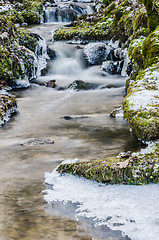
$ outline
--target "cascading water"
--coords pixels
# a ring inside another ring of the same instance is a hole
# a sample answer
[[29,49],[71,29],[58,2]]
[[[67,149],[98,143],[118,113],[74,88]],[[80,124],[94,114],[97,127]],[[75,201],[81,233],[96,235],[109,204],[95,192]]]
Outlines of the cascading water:
[[73,22],[76,18],[82,14],[88,14],[93,13],[93,4],[91,3],[88,5],[84,3],[86,2],[73,2],[69,1],[65,2],[61,1],[56,1],[56,2],[52,4],[48,2],[47,1],[44,7],[44,22]]
[[[85,45],[61,43],[55,43],[51,41],[52,37],[49,33],[55,31],[62,23],[48,23],[31,29],[31,31],[40,34],[46,39],[50,49],[54,49],[56,53],[56,58],[48,61],[48,73],[44,76],[39,76],[36,81],[43,85],[31,84],[31,88],[16,93],[20,113],[1,129],[0,140],[0,179],[1,183],[0,206],[0,236],[3,240],[18,239],[54,239],[63,240],[102,239],[130,240],[129,236],[122,236],[120,230],[124,232],[137,239],[142,239],[143,230],[145,240],[149,232],[148,226],[155,229],[151,239],[158,233],[157,203],[158,198],[153,196],[149,199],[150,188],[140,186],[131,188],[123,186],[105,186],[68,176],[61,176],[55,172],[46,175],[46,188],[50,187],[44,199],[55,206],[45,204],[42,196],[44,173],[52,171],[62,160],[78,158],[84,160],[102,159],[117,155],[120,151],[138,150],[139,144],[134,136],[130,131],[127,123],[122,117],[110,118],[109,114],[115,108],[121,106],[125,89],[125,78],[118,75],[112,76],[103,70],[97,59],[98,65],[88,61],[92,56],[89,51],[85,51]],[[126,52],[124,53],[113,43],[104,44],[105,53],[103,61],[119,61],[118,67],[125,74],[126,65],[128,61]],[[40,66],[45,67],[44,55],[46,61],[46,43],[41,39],[37,48],[34,69],[31,76],[40,73],[41,67],[37,70],[38,60]],[[76,91],[77,80],[83,81],[90,88],[82,91]],[[55,88],[43,87],[49,80],[57,82]],[[49,17],[49,11],[46,15],[46,21],[61,21],[61,18]],[[140,191],[140,187],[144,193],[145,198],[136,198]],[[140,218],[138,211],[142,212],[148,219]],[[155,186],[151,194],[158,193]],[[77,5],[71,8],[77,13]],[[151,214],[156,216],[154,223]],[[45,9],[50,8],[56,7],[48,5]],[[144,210],[141,205],[144,200]],[[124,62],[124,69],[120,61]],[[62,3],[57,1],[56,6]],[[113,53],[107,49],[113,49]],[[80,222],[74,221],[78,218]],[[68,16],[67,21],[71,21]],[[115,229],[115,232],[110,229]]]

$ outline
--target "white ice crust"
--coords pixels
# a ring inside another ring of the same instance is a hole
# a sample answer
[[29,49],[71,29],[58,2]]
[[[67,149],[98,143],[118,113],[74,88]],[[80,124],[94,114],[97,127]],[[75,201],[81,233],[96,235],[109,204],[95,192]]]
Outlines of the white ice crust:
[[106,185],[67,174],[61,175],[55,170],[51,173],[45,173],[45,183],[52,185],[52,189],[46,191],[45,200],[50,204],[57,201],[65,204],[69,202],[78,203],[76,214],[77,221],[81,217],[93,218],[94,224],[95,226],[106,225],[113,230],[121,230],[123,235],[123,236],[127,235],[134,240],[147,240],[158,239],[159,233],[159,184],[155,185],[155,184],[139,186],[121,185]]

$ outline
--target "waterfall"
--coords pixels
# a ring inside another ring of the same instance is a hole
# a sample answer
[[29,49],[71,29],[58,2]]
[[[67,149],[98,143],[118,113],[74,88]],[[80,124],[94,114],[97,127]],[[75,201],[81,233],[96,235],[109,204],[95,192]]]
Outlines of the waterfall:
[[39,40],[38,40],[36,49],[35,53],[37,57],[37,63],[38,61],[37,68],[36,76],[40,76],[41,74],[41,70],[45,68],[46,68],[47,64],[47,61],[45,61],[49,58],[47,54],[47,47],[45,39],[40,36]]
[[44,21],[47,22],[72,22],[77,19],[76,18],[82,14],[89,14],[93,13],[93,6],[91,2],[89,5],[84,2],[62,2],[58,1],[54,4],[51,4],[47,2],[45,3],[44,10]]

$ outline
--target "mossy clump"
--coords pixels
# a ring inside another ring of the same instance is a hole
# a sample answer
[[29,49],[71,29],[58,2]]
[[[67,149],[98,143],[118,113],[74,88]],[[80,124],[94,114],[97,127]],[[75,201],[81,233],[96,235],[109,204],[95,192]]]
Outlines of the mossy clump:
[[133,64],[134,69],[133,67],[134,73],[135,71],[137,76],[138,72],[144,68],[144,62],[145,62],[142,49],[143,43],[145,39],[144,35],[143,37],[142,35],[140,38],[132,40],[132,41],[129,46],[128,50],[128,54],[130,59]]
[[143,2],[146,9],[148,20],[148,26],[151,31],[154,31],[159,24],[159,7],[158,0],[141,0],[139,1]]
[[83,177],[103,183],[110,184],[136,184],[159,183],[159,144],[157,143],[153,145],[152,150],[145,153],[140,153],[136,154],[124,153],[120,154],[118,157],[110,158],[105,160],[101,160],[88,162],[83,162],[68,164],[62,164],[56,169],[60,173],[69,173]]
[[127,91],[127,95],[124,100],[123,107],[124,116],[128,121],[132,129],[136,136],[142,140],[158,139],[159,137],[159,90],[158,86],[159,76],[159,64],[155,64],[150,67],[140,72],[135,81],[131,82]]
[[159,27],[147,37],[143,43],[143,45],[142,49],[145,61],[145,67],[151,66],[153,64],[159,62]]
[[21,14],[24,20],[24,22],[29,24],[29,25],[33,24],[37,24],[41,22],[40,21],[41,17],[40,17],[39,13],[31,10],[23,10]]
[[25,22],[25,23],[30,24],[35,24],[40,23],[43,13],[43,5],[45,1],[43,0],[34,0],[36,1],[30,0],[26,0],[14,1],[14,5],[12,4],[13,2],[12,0],[9,1],[12,5],[12,10],[9,10],[0,12],[0,15],[4,15],[4,17],[6,13],[8,17],[9,13],[11,18],[12,18],[12,23],[17,23],[21,24]]
[[31,33],[29,31],[22,29],[18,30],[17,31],[19,43],[19,45],[24,46],[34,52],[36,51],[37,43],[37,42],[39,39],[37,34]]
[[4,123],[6,114],[8,114],[9,117],[12,114],[17,112],[17,104],[15,98],[10,96],[4,95],[0,95],[0,126]]
[[30,33],[28,31],[16,28],[15,23],[19,23],[19,22],[24,20],[20,14],[15,10],[8,10],[10,11],[1,12],[0,15],[0,81],[5,83],[7,85],[13,87],[15,86],[15,81],[18,79],[23,79],[26,75],[30,80],[33,75],[35,76],[35,67],[36,58],[34,53],[36,53],[37,46],[40,36],[36,34]]

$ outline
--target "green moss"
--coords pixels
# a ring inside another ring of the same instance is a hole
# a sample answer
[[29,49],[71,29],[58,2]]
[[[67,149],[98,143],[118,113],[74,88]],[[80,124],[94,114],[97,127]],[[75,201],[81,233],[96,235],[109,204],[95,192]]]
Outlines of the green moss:
[[36,34],[31,33],[23,29],[21,29],[16,32],[18,32],[19,44],[22,46],[24,46],[34,52],[35,52],[37,44],[37,39],[38,41]]
[[[124,100],[123,105],[123,110],[125,118],[127,119],[134,133],[139,138],[143,140],[148,139],[148,140],[153,139],[158,139],[159,137],[159,112],[157,100],[159,95],[158,93],[157,76],[157,72],[159,72],[159,68],[158,64],[154,64],[152,67],[146,69],[146,70],[139,72],[141,73],[137,76],[136,80],[129,84],[129,87],[127,91],[127,95]],[[140,108],[139,109],[138,104],[140,105],[140,103],[133,103],[136,105],[133,109],[133,104],[130,100],[132,95],[138,92],[140,92],[140,96],[145,97],[145,90],[148,91],[150,90],[153,91],[153,97],[154,95],[152,102],[156,102],[157,103],[151,103],[146,106],[142,107],[142,104]],[[136,109],[138,110],[133,110]]]
[[128,53],[130,60],[134,63],[134,67],[137,74],[141,69],[145,68],[144,67],[144,63],[145,59],[143,55],[142,48],[143,42],[145,38],[143,37],[138,38],[140,39],[136,39],[132,40],[131,44],[130,44],[128,49]]
[[40,23],[40,14],[39,16],[38,12],[30,10],[24,10],[21,14],[24,19],[24,23],[25,22],[29,24],[36,24]]
[[6,114],[7,111],[14,107],[15,109],[17,106],[15,98],[5,95],[0,95],[0,125],[2,121],[3,122],[4,122],[4,118]]
[[135,156],[130,154],[123,154],[119,157],[106,159],[107,160],[100,160],[88,162],[82,162],[70,164],[63,164],[58,167],[57,171],[61,173],[69,173],[83,177],[103,183],[112,184],[117,184],[121,183],[128,184],[137,184],[154,182],[155,183],[159,182],[159,144],[156,144],[150,153],[144,154],[139,154]]
[[143,44],[143,48],[142,49],[145,60],[145,67],[151,66],[153,64],[159,62],[159,26],[155,31],[150,34],[145,40]]
[[[155,29],[159,24],[159,10],[158,6],[155,2],[156,1],[150,0],[142,0],[142,1],[144,4],[147,12],[148,20],[148,26],[151,31],[154,31]],[[155,8],[153,6],[153,2],[154,2]],[[155,10],[158,9],[157,11]]]
[[137,10],[135,13],[132,24],[133,24],[133,30],[134,32],[141,28],[147,28],[147,17],[146,13],[138,9]]

